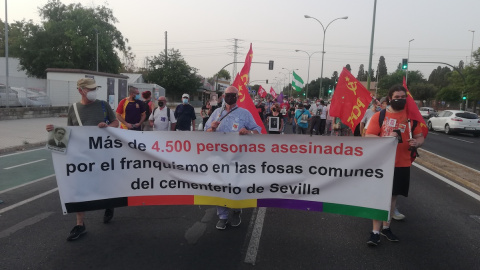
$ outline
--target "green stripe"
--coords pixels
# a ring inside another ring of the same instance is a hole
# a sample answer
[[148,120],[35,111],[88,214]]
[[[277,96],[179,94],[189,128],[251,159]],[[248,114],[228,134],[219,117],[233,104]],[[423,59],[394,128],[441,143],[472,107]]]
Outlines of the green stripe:
[[384,210],[376,209],[369,208],[356,206],[346,205],[330,203],[323,203],[323,212],[330,213],[346,215],[371,219],[387,221],[388,219],[388,211]]

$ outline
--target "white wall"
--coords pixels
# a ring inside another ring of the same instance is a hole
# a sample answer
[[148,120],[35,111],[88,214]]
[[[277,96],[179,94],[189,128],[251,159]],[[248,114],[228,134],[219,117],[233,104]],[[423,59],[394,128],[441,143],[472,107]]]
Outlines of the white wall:
[[107,79],[110,78],[114,79],[114,89],[115,97],[113,103],[110,104],[114,110],[119,102],[118,92],[119,82],[120,78],[79,73],[47,72],[47,94],[49,95],[52,102],[52,106],[67,106],[79,101],[81,97],[78,91],[76,83],[79,79],[92,76],[95,80],[97,85],[99,86],[97,94],[97,99],[103,100],[108,102],[107,91]]

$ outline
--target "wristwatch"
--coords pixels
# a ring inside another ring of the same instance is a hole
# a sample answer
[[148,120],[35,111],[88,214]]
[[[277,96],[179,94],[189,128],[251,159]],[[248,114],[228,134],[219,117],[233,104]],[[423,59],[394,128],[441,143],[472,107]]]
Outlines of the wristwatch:
[[255,133],[251,130],[250,129],[250,134],[254,135],[253,134]]

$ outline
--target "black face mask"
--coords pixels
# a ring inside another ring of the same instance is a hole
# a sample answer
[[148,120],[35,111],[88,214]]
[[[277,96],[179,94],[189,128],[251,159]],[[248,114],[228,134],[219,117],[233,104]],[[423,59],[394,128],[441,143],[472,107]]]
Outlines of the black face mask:
[[164,106],[164,102],[163,101],[159,101],[158,104],[159,107],[163,107]]
[[273,112],[276,112],[276,109],[272,109]]
[[237,98],[236,93],[226,93],[225,96],[225,101],[228,105],[232,105],[236,103],[237,102]]
[[390,104],[393,109],[397,111],[402,110],[405,108],[406,103],[406,99],[394,99],[390,101]]

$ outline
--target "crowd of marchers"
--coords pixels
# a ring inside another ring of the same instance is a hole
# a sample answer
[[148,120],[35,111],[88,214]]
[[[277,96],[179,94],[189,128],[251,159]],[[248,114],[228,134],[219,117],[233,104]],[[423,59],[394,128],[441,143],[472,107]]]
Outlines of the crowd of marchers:
[[[411,163],[410,154],[411,149],[419,147],[423,144],[424,139],[420,129],[410,128],[405,108],[407,92],[402,86],[393,86],[387,96],[377,101],[374,97],[360,124],[353,131],[338,118],[330,116],[331,101],[317,99],[312,102],[288,97],[278,100],[269,96],[265,100],[257,96],[254,100],[255,106],[264,126],[269,134],[284,134],[286,125],[291,125],[294,133],[324,136],[354,136],[377,137],[393,136],[399,139],[396,155],[390,216],[385,222],[375,220],[367,244],[374,247],[380,243],[380,235],[393,242],[399,242],[398,236],[394,235],[390,227],[391,218],[398,220],[404,219],[405,215],[401,214],[396,207],[397,195],[408,196]],[[98,100],[96,94],[97,85],[94,79],[84,78],[76,82],[80,100],[69,107],[67,118],[67,126],[91,126],[119,128],[135,131],[196,131],[196,116],[194,108],[189,102],[190,96],[183,93],[181,103],[172,111],[167,105],[167,97],[161,96],[154,100],[150,91],[141,92],[136,88],[129,88],[127,97],[120,101],[114,113],[107,101]],[[199,129],[208,132],[232,132],[242,135],[261,134],[262,128],[249,110],[237,106],[239,89],[230,85],[214,106],[208,100],[201,109],[200,115],[204,119],[199,125]],[[218,221],[215,228],[223,230],[230,226],[235,227],[241,224],[241,209],[233,209],[217,206]],[[76,240],[86,233],[85,212],[76,212],[76,224],[67,238],[68,241]],[[114,214],[114,209],[106,209],[103,219],[103,223],[110,223]],[[46,130],[54,133],[54,125],[46,125]]]

